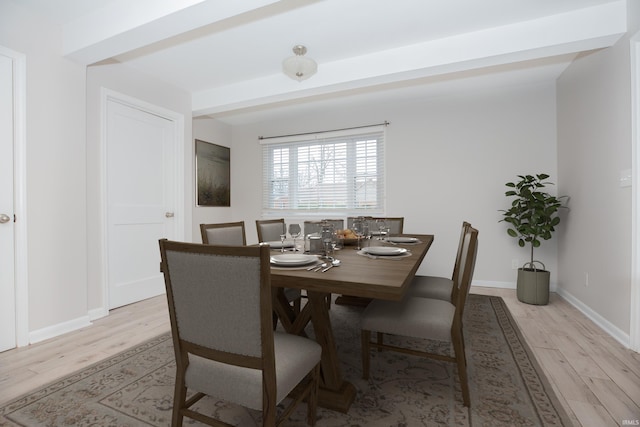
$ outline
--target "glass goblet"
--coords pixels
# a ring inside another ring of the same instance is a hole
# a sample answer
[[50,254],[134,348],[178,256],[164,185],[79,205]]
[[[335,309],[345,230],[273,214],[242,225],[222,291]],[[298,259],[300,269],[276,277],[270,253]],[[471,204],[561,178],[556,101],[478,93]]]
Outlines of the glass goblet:
[[290,224],[288,230],[293,239],[293,250],[297,252],[296,239],[300,236],[301,232],[301,228],[299,224],[293,223],[295,224]]
[[361,250],[360,240],[363,236],[364,230],[364,222],[363,220],[360,216],[359,218],[355,218],[352,225],[352,229],[357,238],[357,250]]

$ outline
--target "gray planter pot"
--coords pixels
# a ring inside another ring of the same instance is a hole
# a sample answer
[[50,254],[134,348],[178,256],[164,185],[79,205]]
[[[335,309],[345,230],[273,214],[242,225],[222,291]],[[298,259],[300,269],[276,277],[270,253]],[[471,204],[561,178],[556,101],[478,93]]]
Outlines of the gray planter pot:
[[549,292],[550,272],[545,270],[538,270],[518,268],[517,285],[517,297],[519,301],[529,304],[540,305],[544,305],[548,304],[549,298]]

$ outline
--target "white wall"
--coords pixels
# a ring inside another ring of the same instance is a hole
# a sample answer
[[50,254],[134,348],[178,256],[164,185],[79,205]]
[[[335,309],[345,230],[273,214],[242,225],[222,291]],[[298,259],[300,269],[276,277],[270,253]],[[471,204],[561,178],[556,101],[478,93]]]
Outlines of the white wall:
[[[625,36],[613,47],[580,56],[558,79],[558,158],[560,174],[561,191],[571,195],[569,221],[559,241],[560,285],[562,294],[577,302],[579,306],[600,321],[602,325],[619,338],[629,334],[630,315],[631,255],[631,211],[632,187],[620,188],[619,183],[620,171],[632,168],[631,121],[631,85],[629,37]],[[629,23],[629,34],[634,34],[640,27],[640,2],[629,2]]]
[[85,156],[85,68],[61,57],[61,33],[45,20],[31,15],[16,4],[4,0],[0,5],[0,44],[26,55],[27,87],[26,112],[27,180],[29,332],[40,331],[52,325],[70,322],[86,323],[87,305],[87,291],[86,282],[87,270]]
[[[117,63],[108,63],[87,67],[87,100],[86,104],[87,114],[87,183],[88,203],[87,216],[90,226],[88,232],[88,293],[89,309],[94,310],[107,308],[107,302],[103,301],[104,271],[101,234],[102,227],[101,218],[102,211],[101,198],[100,172],[101,168],[100,147],[101,88],[109,89],[125,95],[183,115],[185,123],[183,139],[184,143],[185,177],[193,176],[193,150],[191,126],[191,97],[188,92],[170,86],[140,73],[136,70]],[[184,201],[185,225],[184,234],[189,240],[192,233],[193,181],[186,177],[184,187]]]
[[[389,121],[386,139],[388,200],[386,210],[387,216],[405,216],[405,232],[434,233],[435,241],[419,273],[445,275],[451,275],[462,220],[468,220],[479,229],[480,246],[475,276],[476,283],[490,282],[497,285],[514,285],[516,272],[511,269],[511,260],[517,258],[523,263],[528,254],[507,236],[505,223],[497,223],[501,217],[498,210],[508,207],[504,184],[520,174],[545,172],[557,178],[556,150],[555,91],[553,85],[532,85],[427,99],[398,101],[393,104],[377,105],[369,102],[358,105],[351,101],[342,109],[331,109],[320,115],[300,113],[294,116],[278,116],[278,120],[233,127],[232,191],[236,196],[233,202],[233,217],[252,225],[261,214],[261,150],[257,137],[341,128]],[[544,243],[537,255],[553,273],[552,282],[557,271],[555,240]],[[247,226],[248,243],[257,241],[255,226]]]
[[[192,241],[200,243],[202,241],[199,226],[202,223],[218,223],[235,221],[232,214],[235,203],[242,195],[232,191],[231,196],[231,207],[202,207],[196,206],[194,201],[193,216]],[[199,118],[193,120],[193,140],[197,139],[227,147],[231,147],[232,141],[232,127],[215,119]],[[195,172],[186,178],[191,183],[192,192],[195,192]],[[194,152],[193,141],[191,141],[192,153],[189,157],[193,160]],[[230,148],[230,153],[232,160],[236,153],[234,150]],[[246,228],[253,224],[245,224]]]

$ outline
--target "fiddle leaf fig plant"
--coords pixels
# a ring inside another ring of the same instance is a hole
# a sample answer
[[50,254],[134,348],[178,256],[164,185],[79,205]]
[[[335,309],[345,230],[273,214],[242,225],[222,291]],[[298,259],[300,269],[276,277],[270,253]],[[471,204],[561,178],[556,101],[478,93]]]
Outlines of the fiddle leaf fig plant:
[[564,207],[563,200],[566,196],[555,197],[541,189],[554,184],[548,181],[549,175],[545,174],[534,175],[518,175],[519,181],[504,184],[511,189],[504,193],[508,198],[513,198],[510,209],[500,211],[504,214],[501,221],[508,222],[508,235],[518,239],[519,246],[524,247],[528,244],[531,250],[531,261],[524,264],[524,268],[528,267],[535,270],[535,262],[541,264],[544,270],[544,264],[539,261],[534,260],[534,248],[541,246],[541,240],[549,240],[555,231],[555,227],[560,223],[560,218],[557,214],[559,209]]

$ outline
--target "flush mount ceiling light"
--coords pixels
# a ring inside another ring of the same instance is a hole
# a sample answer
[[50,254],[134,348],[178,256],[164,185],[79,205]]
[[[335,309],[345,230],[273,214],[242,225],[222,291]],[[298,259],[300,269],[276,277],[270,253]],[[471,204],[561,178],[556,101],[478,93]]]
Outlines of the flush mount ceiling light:
[[284,73],[291,78],[300,81],[307,79],[317,72],[317,63],[312,59],[305,57],[304,56],[307,51],[306,47],[302,45],[297,45],[292,48],[295,55],[284,60],[282,64],[282,68]]

